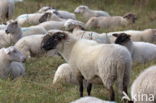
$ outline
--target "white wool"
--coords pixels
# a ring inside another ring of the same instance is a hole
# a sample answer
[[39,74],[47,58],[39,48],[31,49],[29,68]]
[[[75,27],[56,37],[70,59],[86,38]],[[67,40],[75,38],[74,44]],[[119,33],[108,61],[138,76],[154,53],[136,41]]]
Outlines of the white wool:
[[113,102],[109,101],[105,101],[95,97],[91,97],[88,96],[84,97],[83,97],[72,102],[69,103],[117,103],[115,102],[111,101]]
[[[155,100],[156,96],[156,91],[155,93],[156,89],[156,85],[155,84],[156,80],[155,75],[156,77],[156,66],[152,66],[148,68],[141,73],[140,74],[135,80],[132,85],[131,88],[131,97],[134,102],[135,103],[154,103],[156,102]],[[140,99],[143,95],[147,95],[148,96],[147,99],[149,100],[149,98],[154,97],[154,101],[148,101],[147,102],[145,98],[142,100],[141,100]],[[142,101],[140,102],[139,101],[139,100]]]

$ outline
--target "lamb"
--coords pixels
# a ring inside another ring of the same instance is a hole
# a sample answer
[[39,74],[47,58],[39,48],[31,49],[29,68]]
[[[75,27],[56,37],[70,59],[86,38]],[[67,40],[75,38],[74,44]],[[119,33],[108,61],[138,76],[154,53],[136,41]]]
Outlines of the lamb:
[[22,36],[22,32],[20,27],[17,22],[18,21],[15,21],[11,23],[7,26],[6,30],[0,30],[0,38],[1,36],[0,41],[0,48],[7,47],[11,45],[14,45]]
[[84,31],[85,29],[85,27],[83,23],[78,21],[68,20],[67,20],[64,25],[66,29],[66,30],[71,31],[72,31],[72,35],[77,38],[82,39],[82,38],[87,39],[94,40],[98,42],[99,43],[110,43],[110,41],[107,35],[108,34],[99,34],[95,32],[88,31]]
[[144,30],[139,30],[141,31],[137,30],[127,30],[123,31],[113,32],[108,33],[108,37],[110,38],[111,42],[114,42],[116,38],[113,36],[111,35],[114,34],[125,33],[131,35],[131,39],[134,41],[141,41],[145,42],[154,43],[156,42],[156,29],[146,29]]
[[[11,46],[12,47],[4,48],[0,49],[0,58],[1,56],[0,61],[0,78],[4,79],[8,78],[12,70],[11,68],[13,68],[13,71],[17,70],[14,68],[16,64],[11,64],[13,63],[11,62],[23,62],[25,60],[25,56],[18,51],[15,47]],[[14,67],[11,67],[9,66],[14,66]]]
[[1,21],[8,20],[13,16],[14,9],[15,7],[14,0],[1,0],[0,5],[0,19]]
[[156,60],[156,55],[155,57],[156,49],[156,45],[154,44],[143,42],[132,42],[130,36],[131,38],[131,36],[125,33],[120,33],[122,34],[114,34],[112,35],[116,37],[115,43],[118,44],[122,45],[126,47],[127,47],[127,48],[130,52],[132,56],[133,62],[137,64],[140,63],[145,63]]
[[48,12],[44,13],[37,13],[27,14],[23,14],[21,15],[16,18],[16,21],[18,21],[19,25],[22,26],[25,24],[37,25],[37,24],[47,21],[51,18],[52,14]]
[[134,102],[135,103],[154,103],[156,102],[155,97],[156,99],[156,92],[155,94],[156,85],[155,87],[156,77],[155,79],[156,73],[156,66],[152,66],[148,68],[141,73],[140,74],[133,83],[131,87],[131,97]]
[[112,28],[120,26],[127,26],[129,24],[135,23],[136,19],[136,16],[134,14],[130,13],[126,14],[124,15],[126,16],[121,17],[123,16],[117,16],[103,17],[93,17],[88,20],[86,24],[87,29],[88,28],[93,28],[91,27],[98,28],[103,28],[107,29],[108,28]]
[[37,26],[24,27],[22,29],[23,37],[26,36],[40,34],[46,34],[47,33],[46,29],[40,26],[36,25]]
[[[63,57],[71,67],[74,71],[78,72],[77,77],[79,82],[80,88],[80,96],[83,96],[83,77],[90,85],[95,78],[99,78],[101,79],[104,86],[109,90],[110,94],[110,99],[114,101],[115,93],[114,95],[113,85],[116,80],[118,83],[118,88],[121,94],[122,90],[123,91],[127,92],[128,83],[129,83],[131,67],[132,63],[131,56],[128,50],[124,47],[119,45],[113,44],[98,44],[97,42],[89,40],[85,40],[85,39],[78,40],[72,37],[69,33],[65,33],[64,31],[60,32],[56,32],[53,34],[44,36],[44,37],[41,44],[41,48],[47,51],[56,49]],[[104,54],[107,53],[107,55]]]
[[[42,56],[45,54],[46,54],[44,50],[41,49],[41,42],[44,36],[45,35],[39,34],[34,35],[26,36],[20,39],[15,45],[16,48],[22,53],[27,57],[25,58],[28,58]],[[55,51],[48,51],[50,52],[46,53],[52,56],[55,54]]]
[[95,97],[91,97],[88,96],[81,98],[72,102],[69,103],[117,103],[115,102],[111,101],[113,102],[109,101],[106,101],[99,99]]
[[92,17],[96,17],[105,16],[110,16],[108,12],[104,11],[94,10],[90,9],[89,7],[84,5],[81,5],[77,7],[74,12],[80,14],[82,14],[84,18],[88,20]]

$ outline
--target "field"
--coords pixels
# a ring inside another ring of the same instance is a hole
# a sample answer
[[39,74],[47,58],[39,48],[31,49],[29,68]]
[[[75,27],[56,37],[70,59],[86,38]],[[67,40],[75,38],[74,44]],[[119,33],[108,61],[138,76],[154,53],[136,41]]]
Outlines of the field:
[[[26,75],[23,77],[19,78],[15,80],[0,80],[0,103],[68,103],[78,98],[79,98],[78,86],[72,85],[63,84],[63,85],[59,84],[54,86],[52,83],[54,74],[56,70],[59,65],[65,62],[64,60],[63,60],[59,57],[42,57],[38,58],[33,58],[29,60],[25,63],[26,69]],[[112,29],[103,30],[103,29],[99,30],[99,29],[94,30],[94,31],[101,32],[105,32],[122,30],[131,29],[141,30],[147,28],[156,28],[156,1],[154,0],[25,0],[24,2],[16,4],[16,10],[14,18],[19,15],[25,13],[31,13],[35,12],[41,7],[47,5],[60,9],[61,9],[73,12],[75,8],[81,4],[87,5],[92,8],[97,9],[99,9],[107,11],[112,15],[123,15],[128,12],[132,12],[136,14],[138,18],[136,24],[125,27]],[[104,86],[94,85],[92,92],[92,96],[94,96],[103,99],[108,99],[108,92],[102,87]],[[133,82],[133,81],[141,71],[145,69],[145,68],[155,64],[156,62],[150,62],[152,63],[136,65],[133,69],[131,83]],[[77,15],[79,20],[84,21],[86,21],[79,15]],[[118,103],[121,103],[119,98],[117,96]],[[130,89],[129,87],[129,91],[130,93]],[[85,90],[85,94],[86,96],[86,92]]]

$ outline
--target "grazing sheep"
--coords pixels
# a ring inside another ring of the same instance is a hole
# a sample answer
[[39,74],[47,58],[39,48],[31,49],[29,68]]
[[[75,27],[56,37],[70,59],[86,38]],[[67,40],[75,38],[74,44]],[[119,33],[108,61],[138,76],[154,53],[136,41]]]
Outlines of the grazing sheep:
[[[11,73],[11,67],[9,66],[15,65],[11,63],[14,62],[23,62],[25,60],[25,56],[19,52],[16,48],[12,46],[13,47],[5,48],[0,49],[0,58],[1,56],[0,61],[0,78],[4,79],[8,78],[10,73]],[[13,68],[16,66],[12,67]]]
[[114,34],[112,35],[116,37],[115,43],[118,44],[122,45],[126,47],[127,47],[130,52],[132,56],[132,58],[134,63],[146,63],[151,61],[156,60],[156,54],[155,56],[156,50],[156,45],[154,44],[143,42],[132,42],[130,37],[131,37],[130,35],[123,33],[119,34]]
[[0,48],[7,47],[14,44],[22,37],[22,33],[21,29],[16,21],[15,21],[11,23],[7,26],[6,30],[0,30]]
[[37,25],[37,24],[47,21],[51,18],[52,14],[48,12],[44,13],[37,13],[27,14],[23,14],[17,17],[16,19],[21,27],[22,26],[25,24]]
[[115,103],[117,102],[106,101],[99,99],[95,97],[91,97],[88,96],[81,98],[75,101],[69,103]]
[[14,9],[15,7],[14,0],[1,0],[0,3],[0,19],[1,21],[8,20],[13,16]]
[[14,79],[18,77],[23,76],[25,73],[25,68],[23,63],[19,62],[12,62],[10,66],[11,72],[10,71],[10,76]]
[[99,34],[95,32],[88,31],[84,31],[85,29],[84,24],[82,22],[70,20],[67,20],[64,25],[65,27],[68,31],[72,31],[72,35],[77,38],[82,39],[82,38],[87,39],[94,40],[98,42],[99,43],[110,43],[110,41],[107,35],[108,34]]
[[37,26],[24,27],[22,28],[23,36],[26,36],[40,34],[46,34],[47,33],[46,29],[40,26],[36,25]]
[[135,103],[155,103],[156,101],[156,94],[155,90],[156,92],[156,87],[155,82],[156,84],[156,77],[155,79],[156,73],[156,66],[152,66],[148,68],[141,73],[140,74],[133,83],[131,87],[131,97],[134,102]]
[[88,20],[86,24],[86,27],[89,28],[93,27],[96,28],[111,28],[121,26],[125,26],[132,23],[135,23],[136,19],[136,16],[134,14],[128,13],[130,14],[126,14],[126,15],[122,17],[123,16],[117,16],[103,17],[93,17]]
[[104,11],[95,10],[91,10],[88,6],[82,5],[81,5],[77,7],[74,12],[77,13],[82,14],[84,18],[88,20],[89,19],[92,17],[96,17],[105,16],[110,16],[108,12]]
[[98,44],[97,42],[89,40],[85,40],[85,39],[78,40],[74,38],[69,34],[62,31],[63,32],[56,32],[53,34],[48,35],[44,36],[41,46],[45,51],[47,51],[55,49],[59,52],[71,67],[74,70],[79,72],[77,75],[80,87],[80,96],[83,96],[83,77],[90,85],[95,78],[99,78],[101,79],[104,86],[109,90],[110,94],[110,99],[114,101],[115,93],[114,95],[113,85],[116,80],[118,83],[118,88],[120,92],[121,95],[122,91],[123,91],[127,92],[127,88],[129,83],[131,67],[132,63],[131,56],[128,50],[124,47],[119,45],[113,44]]
[[108,35],[110,38],[111,42],[114,42],[116,38],[113,36],[111,35],[113,34],[117,33],[115,34],[125,33],[131,35],[131,39],[134,41],[140,41],[154,43],[156,42],[156,29],[146,29],[144,30],[140,30],[142,31],[136,30],[128,30],[124,31],[112,32],[108,33]]
[[[20,39],[15,45],[16,48],[22,53],[26,56],[26,58],[36,57],[39,56],[43,56],[45,53],[45,51],[41,49],[41,42],[44,36],[45,35],[40,34],[36,35],[38,34],[34,35],[26,36]],[[55,51],[50,51],[46,54],[48,54],[52,56],[55,54]]]

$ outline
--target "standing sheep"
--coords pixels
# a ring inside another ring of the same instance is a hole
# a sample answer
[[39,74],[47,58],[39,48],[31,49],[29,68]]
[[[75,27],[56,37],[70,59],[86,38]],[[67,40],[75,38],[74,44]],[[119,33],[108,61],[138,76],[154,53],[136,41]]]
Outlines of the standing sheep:
[[5,20],[9,20],[13,15],[14,9],[15,7],[14,0],[1,0],[0,3],[0,18],[1,22]]
[[133,83],[131,87],[131,97],[134,102],[135,103],[155,103],[156,101],[156,94],[155,90],[156,92],[156,87],[155,82],[156,84],[156,77],[155,79],[156,73],[156,66],[152,66],[148,68],[141,73],[140,74]]
[[89,19],[92,17],[96,17],[105,16],[110,16],[108,12],[104,11],[95,10],[91,10],[88,6],[82,5],[81,5],[77,7],[74,12],[77,13],[82,14],[84,18],[88,20]]
[[156,54],[155,56],[156,50],[156,45],[154,44],[143,42],[132,42],[130,37],[131,37],[130,35],[123,33],[119,34],[114,34],[112,35],[116,37],[115,43],[118,44],[122,45],[126,47],[127,47],[130,52],[132,56],[132,58],[134,63],[142,63],[140,64],[145,63],[155,60],[156,60]]
[[7,47],[14,44],[22,37],[22,33],[21,29],[18,24],[17,21],[15,21],[11,23],[7,26],[6,30],[0,30],[0,48]]
[[134,14],[128,13],[130,14],[126,14],[126,15],[122,17],[123,16],[117,16],[103,17],[93,17],[88,20],[86,24],[87,29],[88,28],[93,28],[91,27],[98,28],[111,28],[121,26],[127,26],[128,24],[135,23],[136,19],[136,16]]
[[0,49],[0,58],[1,56],[0,61],[0,78],[4,79],[8,78],[13,68],[14,68],[13,72],[15,69],[14,67],[16,66],[13,67],[9,67],[15,65],[11,63],[14,62],[23,62],[25,60],[25,56],[18,51],[15,47],[10,47],[8,48],[4,48]]
[[91,97],[88,96],[81,98],[72,102],[69,103],[115,103],[117,102],[106,101],[99,99],[95,97]]
[[83,96],[83,77],[90,85],[95,78],[99,78],[101,79],[104,86],[109,90],[110,94],[110,99],[113,100],[115,99],[115,95],[113,87],[114,82],[117,81],[120,94],[124,91],[127,92],[127,88],[129,83],[131,67],[132,63],[131,57],[129,51],[124,47],[119,45],[113,44],[98,44],[97,42],[83,39],[81,40],[74,39],[71,35],[62,31],[63,32],[55,32],[54,34],[48,35],[45,36],[42,41],[41,47],[45,50],[47,51],[55,49],[60,53],[67,62],[75,71],[79,71],[78,75],[77,76],[79,82],[80,88],[80,96]]

